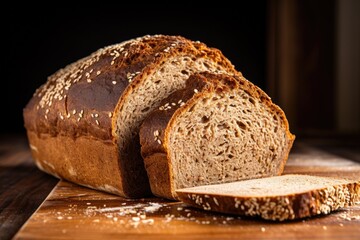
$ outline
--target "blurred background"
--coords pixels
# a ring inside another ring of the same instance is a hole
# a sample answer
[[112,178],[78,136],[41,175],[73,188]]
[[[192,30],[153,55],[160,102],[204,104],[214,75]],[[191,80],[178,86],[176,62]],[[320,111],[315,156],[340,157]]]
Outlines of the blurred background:
[[101,47],[148,34],[160,34],[181,35],[193,40],[200,40],[208,45],[222,50],[244,76],[267,92],[277,104],[283,108],[289,120],[291,129],[298,137],[335,136],[350,136],[359,140],[360,131],[360,1],[354,0],[268,0],[238,2],[239,7],[229,5],[196,7],[191,5],[181,5],[171,4],[168,8],[151,5],[103,5],[80,8],[64,5],[43,10],[33,10],[13,8],[2,9],[1,26],[3,47],[0,67],[2,75],[2,92],[0,101],[2,112],[1,134],[26,134],[23,126],[22,111],[36,89],[45,82],[48,76],[70,63],[88,55]]

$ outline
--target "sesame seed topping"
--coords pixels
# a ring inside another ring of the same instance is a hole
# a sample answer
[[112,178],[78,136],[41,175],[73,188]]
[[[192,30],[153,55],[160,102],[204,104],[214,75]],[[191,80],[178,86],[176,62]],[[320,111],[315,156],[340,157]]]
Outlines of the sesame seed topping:
[[111,66],[112,65],[115,63],[113,59],[111,62]]
[[157,140],[158,144],[160,144],[161,146],[162,143],[160,139]]
[[176,106],[176,103],[171,103],[172,106]]
[[48,119],[47,115],[45,115],[45,119]]
[[87,82],[90,83],[93,81],[91,79],[87,79]]
[[71,114],[69,112],[66,117],[69,118],[70,118]]
[[216,198],[214,197],[213,196],[213,200],[216,205],[219,206],[219,204]]
[[126,53],[125,51],[124,56],[127,57],[128,53],[127,51]]
[[153,136],[159,136],[159,131],[157,130],[156,131],[155,130],[153,134],[155,135]]
[[111,118],[113,114],[111,113],[113,112],[109,112],[108,114],[109,118]]
[[118,83],[116,81],[112,81],[112,84],[115,85]]
[[80,116],[77,120],[79,122],[81,120]]
[[198,93],[198,90],[196,89],[193,90],[195,91],[193,92]]
[[97,125],[100,125],[99,121],[96,119],[95,121]]
[[92,113],[91,112],[91,117],[94,118],[94,114]]
[[95,112],[94,117],[98,118],[96,117],[99,117],[99,115],[100,114],[96,113]]
[[73,115],[75,115],[77,111],[75,109],[72,111]]
[[96,75],[100,75],[101,71],[97,71],[96,74]]
[[261,227],[261,232],[265,232],[267,230],[263,227]]

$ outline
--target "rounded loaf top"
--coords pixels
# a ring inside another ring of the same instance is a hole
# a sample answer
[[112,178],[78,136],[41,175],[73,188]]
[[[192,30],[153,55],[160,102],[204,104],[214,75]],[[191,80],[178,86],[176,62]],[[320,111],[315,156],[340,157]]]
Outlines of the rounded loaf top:
[[179,36],[153,35],[155,36],[146,36],[134,39],[100,49],[92,54],[69,65],[50,76],[45,84],[38,88],[24,110],[25,128],[38,134],[63,135],[74,137],[88,135],[105,140],[112,140],[112,119],[115,114],[114,110],[126,91],[135,87],[160,64],[166,59],[172,56],[189,53],[211,59],[230,71],[234,71],[233,66],[217,49],[209,48],[204,44],[199,42],[194,42]]

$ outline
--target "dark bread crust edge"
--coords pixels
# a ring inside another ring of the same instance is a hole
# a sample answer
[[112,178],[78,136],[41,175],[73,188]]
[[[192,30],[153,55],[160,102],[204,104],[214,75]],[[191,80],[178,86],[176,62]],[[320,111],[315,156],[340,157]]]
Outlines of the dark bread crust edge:
[[183,202],[197,208],[212,211],[231,214],[247,216],[256,216],[267,220],[280,221],[291,220],[314,216],[314,215],[327,214],[338,209],[356,204],[360,196],[360,182],[353,181],[349,181],[349,183],[330,186],[334,189],[323,188],[305,192],[282,196],[252,197],[248,197],[238,196],[225,195],[221,196],[216,194],[202,193],[197,193],[189,192],[185,189],[176,190],[178,198]]
[[[171,36],[157,35],[155,36],[147,36],[121,44],[102,49],[60,70],[51,76],[45,84],[38,89],[23,111],[25,125],[29,138],[32,154],[37,163],[43,165],[50,164],[57,167],[51,170],[44,170],[52,175],[94,188],[127,197],[137,198],[149,195],[150,191],[147,175],[142,160],[136,157],[140,154],[136,154],[129,160],[120,158],[115,134],[117,114],[126,98],[136,86],[140,85],[146,77],[167,59],[182,54],[187,54],[214,60],[227,71],[234,72],[234,67],[222,54],[218,49],[208,48],[205,44],[191,41],[179,36]],[[92,160],[96,158],[87,151],[87,145],[66,144],[77,141],[77,139],[88,139],[89,143],[93,141],[105,146],[110,146],[111,154],[103,155],[100,162]],[[46,93],[46,89],[50,87],[56,88],[57,84],[62,88],[51,93],[53,98],[58,93],[57,99],[47,99],[43,106],[39,106],[40,102]],[[63,159],[71,159],[72,166],[80,176],[75,178],[70,176],[68,167]],[[112,178],[118,182],[113,189],[104,189],[102,184],[112,185]],[[107,165],[114,167],[111,173],[103,170]],[[57,151],[58,146],[67,146],[66,150],[62,152]],[[71,152],[76,152],[80,149],[81,153],[76,159]],[[126,75],[130,72],[136,74],[131,79]],[[64,142],[56,140],[64,137],[69,139]],[[123,48],[119,56],[113,54]],[[72,81],[71,86],[67,87],[65,82]],[[46,154],[53,151],[56,155]],[[95,178],[88,178],[88,173]],[[58,144],[47,144],[51,142]],[[87,79],[92,79],[89,83]],[[73,113],[76,108],[77,112]]]
[[[177,102],[180,95],[187,101],[183,106],[177,105],[166,111],[156,110],[145,119],[140,129],[140,139],[142,154],[149,177],[152,191],[154,195],[170,199],[178,199],[172,182],[173,176],[171,164],[168,154],[168,144],[166,141],[169,131],[177,116],[186,111],[200,98],[210,91],[225,91],[228,89],[241,88],[255,98],[261,99],[266,105],[280,117],[286,130],[287,148],[283,151],[278,169],[277,175],[281,175],[284,169],[290,150],[295,139],[295,135],[291,134],[289,129],[289,125],[284,112],[275,104],[271,100],[264,91],[244,78],[240,73],[232,75],[222,74],[216,74],[204,72],[204,73],[195,74],[190,77],[188,81],[189,85],[195,82],[205,82],[207,83],[205,88],[198,89],[199,93],[194,95],[194,86],[188,86],[184,89],[174,93],[162,102],[162,104]],[[158,185],[152,180],[156,174],[156,179],[163,178],[167,178],[161,182],[169,183],[169,185]],[[154,140],[153,132],[157,130],[160,132],[159,139],[161,144]],[[169,175],[163,173],[161,169],[156,166],[156,161],[162,166],[168,166],[165,172]],[[150,156],[156,153],[162,153],[155,156],[151,157],[151,165],[147,164]]]

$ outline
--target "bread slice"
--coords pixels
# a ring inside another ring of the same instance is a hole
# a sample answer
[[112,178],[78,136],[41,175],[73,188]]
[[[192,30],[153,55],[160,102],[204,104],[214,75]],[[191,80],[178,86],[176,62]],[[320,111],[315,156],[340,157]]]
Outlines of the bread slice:
[[288,123],[282,110],[271,102],[270,98],[260,89],[240,75],[202,73],[193,75],[188,79],[186,88],[175,92],[162,102],[161,106],[151,114],[143,123],[140,130],[140,140],[142,147],[142,153],[149,178],[152,192],[157,196],[172,199],[177,199],[175,190],[195,186],[237,181],[239,180],[280,175],[283,171],[294,137],[289,131]]
[[334,178],[303,175],[283,175],[272,177],[235,182],[215,185],[202,186],[184,189],[180,189],[176,191],[180,200],[192,206],[206,210],[248,216],[257,216],[268,220],[281,221],[302,218],[322,214],[327,214],[340,208],[353,205],[359,200],[360,192],[360,182],[349,180]]
[[140,153],[138,130],[141,122],[153,110],[159,107],[160,101],[176,90],[184,87],[186,80],[191,73],[202,71],[235,73],[234,67],[217,49],[209,48],[200,42],[194,42],[178,36],[155,35],[142,37],[104,48],[60,70],[51,76],[45,84],[38,89],[24,110],[24,119],[33,158],[40,169],[53,175],[82,185],[127,197],[141,197],[151,194],[148,179]]

